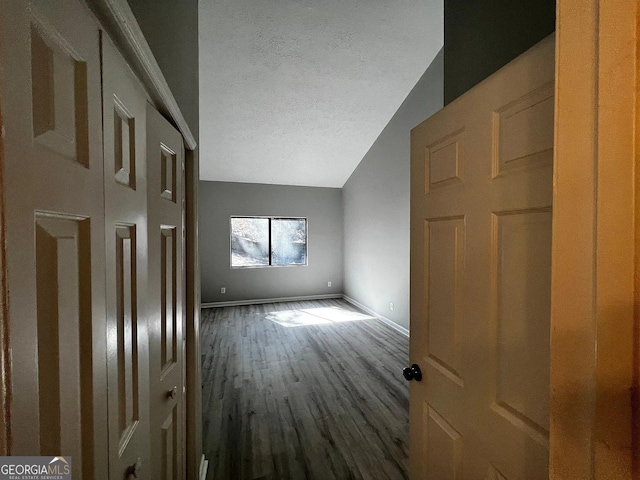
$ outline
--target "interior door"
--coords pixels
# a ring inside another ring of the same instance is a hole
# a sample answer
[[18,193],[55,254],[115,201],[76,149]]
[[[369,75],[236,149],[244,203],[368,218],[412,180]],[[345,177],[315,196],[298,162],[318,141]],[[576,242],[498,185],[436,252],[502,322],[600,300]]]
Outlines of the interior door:
[[104,272],[104,208],[102,152],[99,32],[85,4],[77,0],[36,1],[0,0],[0,42],[4,149],[3,194],[6,201],[6,263],[9,297],[11,384],[11,455],[71,456],[74,479],[105,479],[108,471],[104,453],[107,449],[106,392]]
[[105,208],[107,333],[108,355],[109,457],[111,479],[121,479],[132,473],[137,478],[150,479],[149,424],[149,358],[147,328],[147,233],[146,94],[131,70],[106,35],[102,35]]
[[184,377],[184,312],[184,150],[181,134],[148,103],[147,107],[148,237],[149,261],[148,282],[150,370],[151,445],[154,480],[182,480],[185,474],[184,449],[184,408],[185,404]]
[[414,129],[411,136],[411,361],[422,369],[423,380],[410,382],[410,472],[413,479],[539,479],[548,477],[549,425],[549,370],[552,167],[554,136],[554,38],[549,37]]

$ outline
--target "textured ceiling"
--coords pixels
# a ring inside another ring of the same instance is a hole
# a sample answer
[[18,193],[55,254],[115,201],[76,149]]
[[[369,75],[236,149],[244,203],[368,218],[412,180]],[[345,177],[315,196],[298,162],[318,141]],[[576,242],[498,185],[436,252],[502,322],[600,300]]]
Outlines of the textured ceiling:
[[203,180],[255,183],[342,187],[353,171],[443,45],[443,0],[199,0],[200,72],[200,175]]

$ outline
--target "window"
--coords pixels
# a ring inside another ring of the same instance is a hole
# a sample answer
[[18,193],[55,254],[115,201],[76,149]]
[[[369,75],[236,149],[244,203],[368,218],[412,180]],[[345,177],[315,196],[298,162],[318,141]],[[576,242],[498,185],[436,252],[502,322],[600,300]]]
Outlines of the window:
[[255,217],[231,217],[231,267],[284,266],[307,265],[307,218]]

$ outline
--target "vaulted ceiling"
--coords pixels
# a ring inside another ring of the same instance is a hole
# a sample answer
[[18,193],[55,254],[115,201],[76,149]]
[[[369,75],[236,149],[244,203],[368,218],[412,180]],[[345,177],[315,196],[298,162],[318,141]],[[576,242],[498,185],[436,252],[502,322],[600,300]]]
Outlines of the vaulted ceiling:
[[443,0],[199,0],[200,98],[200,175],[202,180],[255,183],[342,187],[351,174],[443,45]]

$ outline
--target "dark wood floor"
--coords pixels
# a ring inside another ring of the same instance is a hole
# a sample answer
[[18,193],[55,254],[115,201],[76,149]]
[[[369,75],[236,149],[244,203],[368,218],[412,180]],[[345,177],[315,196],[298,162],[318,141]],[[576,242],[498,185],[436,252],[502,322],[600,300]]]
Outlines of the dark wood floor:
[[[355,312],[354,308],[342,300],[319,301],[203,309],[202,329],[203,357],[204,452],[209,462],[208,480],[247,479],[407,479],[408,431],[408,387],[400,374],[408,359],[408,339],[375,319],[290,327],[282,325],[301,321],[306,324],[317,313],[312,309],[336,307]],[[317,310],[321,322],[324,310]]]

